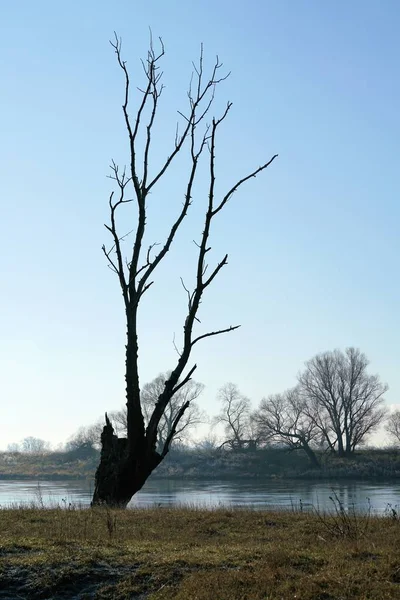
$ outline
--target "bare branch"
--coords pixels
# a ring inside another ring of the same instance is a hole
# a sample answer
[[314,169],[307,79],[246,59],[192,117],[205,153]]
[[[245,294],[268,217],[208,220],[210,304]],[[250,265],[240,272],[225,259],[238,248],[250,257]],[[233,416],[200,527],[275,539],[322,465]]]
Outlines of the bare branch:
[[[189,88],[188,96],[191,109],[188,117],[179,111],[177,112],[185,119],[186,123],[183,132],[179,141],[175,138],[175,147],[157,174],[146,188],[146,192],[149,192],[164,174],[174,159],[180,151],[192,128],[197,126],[202,121],[209,110],[213,102],[215,86],[225,80],[229,75],[218,78],[216,77],[218,70],[223,66],[219,63],[218,56],[215,62],[211,77],[207,84],[202,87],[202,51],[201,49],[198,83],[196,97],[192,97],[191,90]],[[211,90],[211,97],[206,106],[202,111],[198,117],[197,113],[197,109],[210,90]]]
[[159,253],[148,267],[138,284],[138,291],[140,294],[140,289],[157,266],[168,252],[173,241],[176,233],[185,217],[192,202],[192,190],[195,180],[199,160],[205,146],[205,133],[197,153],[194,149],[195,139],[195,128],[192,124],[191,135],[191,147],[192,165],[188,180],[185,196],[185,200],[181,210],[176,220],[173,224],[163,247]]
[[201,335],[194,339],[191,343],[192,346],[199,341],[205,338],[230,332],[242,327],[239,325],[236,326],[231,326],[228,328],[215,331],[204,334]]
[[113,205],[113,198],[114,192],[111,193],[109,199],[109,203],[111,214],[111,226],[105,225],[106,229],[111,233],[114,241],[114,246],[117,258],[117,264],[116,266],[110,257],[110,252],[107,252],[103,244],[103,251],[115,271],[118,275],[125,305],[128,306],[128,299],[127,286],[125,277],[121,247],[119,238],[116,230],[115,211],[118,206],[124,202],[124,189],[122,187],[119,200]]
[[190,381],[192,375],[197,368],[197,367],[196,363],[190,370],[186,376],[179,384],[175,386],[172,392],[173,395],[177,393],[180,389]]
[[278,156],[278,154],[274,154],[270,160],[247,176],[238,181],[229,191],[225,196],[217,208],[213,212],[213,216],[219,212],[230,198],[233,194],[240,186],[251,178],[257,176],[261,172],[267,168]]
[[136,271],[136,276],[141,272],[151,265],[150,255],[153,248],[161,244],[157,243],[154,243],[149,246],[146,257],[146,263]]
[[140,292],[140,296],[138,297],[138,301],[139,301],[142,295],[152,286],[154,282],[152,281],[143,286]]
[[186,401],[182,406],[177,414],[172,426],[169,434],[165,442],[163,451],[162,452],[161,457],[164,458],[168,452],[172,440],[176,432],[177,426],[183,415],[188,408],[191,402]]
[[118,276],[119,274],[118,270],[115,264],[112,260],[110,256],[110,252],[107,252],[104,244],[103,243],[102,250],[110,264],[108,265]]
[[175,350],[180,357],[182,354],[179,350],[176,344],[175,339],[175,334],[174,332],[173,339],[173,345]]
[[[227,263],[228,255],[225,255],[225,256],[221,262],[219,263],[210,276],[203,284],[204,288],[205,288],[210,285],[210,284],[219,272]],[[206,265],[203,270],[203,275],[205,274],[207,267]]]

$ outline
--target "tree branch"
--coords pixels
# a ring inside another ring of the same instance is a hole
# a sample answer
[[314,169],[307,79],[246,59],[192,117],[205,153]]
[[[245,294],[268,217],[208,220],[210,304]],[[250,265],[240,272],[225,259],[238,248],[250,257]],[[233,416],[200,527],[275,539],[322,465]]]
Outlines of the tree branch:
[[228,328],[211,332],[204,334],[201,335],[194,339],[191,343],[192,346],[199,341],[205,338],[230,332],[240,328],[240,324],[236,326],[231,326]]
[[197,368],[197,367],[196,363],[190,370],[186,376],[179,384],[175,386],[172,392],[172,395],[176,394],[179,390],[191,380],[191,377],[194,372]]
[[217,208],[213,212],[213,216],[217,214],[224,206],[233,194],[240,186],[251,178],[257,176],[261,172],[267,168],[278,156],[278,154],[274,154],[270,160],[247,176],[238,181],[229,191],[225,196]]
[[181,407],[177,414],[170,431],[165,442],[163,450],[160,458],[164,458],[168,452],[172,440],[176,432],[178,424],[182,417],[184,413],[190,405],[190,401],[186,401]]

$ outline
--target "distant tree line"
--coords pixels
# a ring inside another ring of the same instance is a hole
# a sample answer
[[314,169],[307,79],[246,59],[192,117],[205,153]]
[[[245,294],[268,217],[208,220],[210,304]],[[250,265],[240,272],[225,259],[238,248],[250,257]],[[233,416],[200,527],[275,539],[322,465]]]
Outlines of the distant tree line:
[[[379,375],[368,374],[368,359],[359,349],[349,348],[343,352],[338,350],[318,354],[305,364],[305,368],[298,376],[297,385],[286,391],[263,398],[256,409],[252,409],[250,399],[243,395],[235,383],[227,383],[219,390],[218,397],[220,412],[212,419],[208,419],[205,413],[201,412],[196,401],[204,389],[201,384],[189,380],[174,397],[159,426],[158,439],[161,448],[169,434],[176,415],[183,403],[189,402],[189,407],[182,422],[173,437],[173,443],[188,443],[194,428],[201,423],[211,423],[210,438],[197,446],[203,448],[219,447],[236,451],[250,450],[273,445],[291,450],[303,450],[313,466],[319,467],[321,451],[341,457],[349,457],[367,442],[369,436],[386,421],[386,430],[393,442],[400,443],[400,410],[389,415],[384,403],[384,395],[389,387],[380,381]],[[142,401],[146,422],[149,417],[168,377],[166,372],[144,386],[142,392]],[[95,426],[80,431],[68,444],[78,446],[83,434],[91,444],[98,446],[102,427],[100,422]],[[126,412],[122,410],[110,414],[114,429],[122,436],[126,430]],[[224,432],[218,444],[215,432],[218,427]]]
[[[200,408],[197,402],[205,387],[192,379],[185,383],[173,397],[159,423],[157,435],[157,446],[160,450],[172,433],[171,445],[187,445],[191,443],[194,429],[201,424],[209,424],[209,437],[196,444],[198,451],[221,449],[239,452],[273,446],[291,451],[303,450],[313,467],[319,467],[321,453],[328,453],[340,457],[351,457],[358,448],[363,446],[380,425],[385,424],[385,429],[392,443],[400,444],[400,409],[389,414],[383,399],[388,386],[380,381],[379,376],[368,374],[369,361],[359,349],[349,348],[343,352],[338,350],[318,354],[305,364],[305,368],[298,376],[296,386],[281,393],[272,394],[262,399],[257,408],[253,409],[249,398],[243,395],[235,383],[227,383],[219,390],[217,398],[221,409],[212,420]],[[103,424],[101,420],[89,426],[80,428],[66,443],[65,450],[82,457],[95,453],[100,449]],[[157,401],[170,374],[166,372],[160,374],[152,381],[144,385],[141,391],[141,402],[144,409],[145,422],[148,423]],[[50,448],[49,442],[28,436],[20,444],[9,444],[8,451],[36,454],[48,452]],[[114,429],[119,437],[126,435],[127,422],[125,408],[108,414]],[[173,427],[181,407],[188,403],[188,407],[174,432]]]
[[21,442],[8,444],[7,451],[12,453],[41,454],[48,453],[51,448],[50,443],[42,439],[31,436],[27,436],[29,437],[24,438]]

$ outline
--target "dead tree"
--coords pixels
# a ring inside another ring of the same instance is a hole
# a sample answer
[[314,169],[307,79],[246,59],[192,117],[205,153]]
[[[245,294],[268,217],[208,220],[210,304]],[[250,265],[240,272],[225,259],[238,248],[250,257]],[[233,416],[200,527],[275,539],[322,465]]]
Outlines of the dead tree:
[[[167,454],[172,440],[181,419],[189,405],[189,401],[184,402],[177,413],[162,451],[157,451],[157,434],[160,422],[172,397],[190,380],[197,365],[187,367],[193,347],[202,340],[238,329],[237,325],[197,334],[194,329],[200,304],[204,293],[227,262],[227,254],[213,267],[208,269],[205,256],[210,252],[209,239],[213,221],[222,211],[236,190],[246,182],[266,169],[277,155],[234,183],[223,196],[215,193],[215,150],[218,129],[226,118],[231,107],[230,101],[218,119],[214,116],[208,126],[206,120],[212,105],[216,86],[230,75],[219,75],[222,65],[217,57],[210,75],[205,77],[202,48],[198,64],[193,66],[194,70],[188,92],[188,107],[186,113],[178,111],[183,123],[181,132],[177,129],[173,146],[169,155],[158,170],[154,171],[150,167],[151,150],[153,146],[153,132],[163,86],[159,64],[164,54],[164,46],[161,39],[158,54],[151,41],[147,57],[143,64],[145,82],[134,118],[129,113],[131,86],[127,66],[121,55],[121,40],[116,37],[111,43],[124,78],[125,90],[122,108],[129,142],[130,165],[128,170],[122,169],[113,161],[111,167],[111,178],[115,181],[117,193],[112,192],[109,199],[110,223],[105,226],[113,238],[110,250],[103,246],[103,251],[111,268],[117,276],[123,297],[126,319],[126,384],[127,438],[117,438],[107,416],[101,439],[102,446],[100,463],[96,473],[93,503],[125,507],[135,493],[140,490],[149,476]],[[139,342],[138,337],[138,309],[143,297],[153,283],[152,278],[158,266],[166,256],[190,208],[201,159],[208,157],[208,199],[203,231],[197,244],[198,250],[194,289],[190,290],[183,284],[188,298],[187,314],[184,320],[182,345],[177,362],[165,383],[146,427],[141,401],[138,365]],[[163,243],[144,248],[144,238],[147,222],[147,204],[150,194],[162,181],[164,176],[181,152],[188,151],[189,165],[184,184],[184,201]],[[136,204],[137,218],[133,228],[133,244],[131,253],[126,261],[121,242],[124,237],[117,230],[117,213],[130,201]]]

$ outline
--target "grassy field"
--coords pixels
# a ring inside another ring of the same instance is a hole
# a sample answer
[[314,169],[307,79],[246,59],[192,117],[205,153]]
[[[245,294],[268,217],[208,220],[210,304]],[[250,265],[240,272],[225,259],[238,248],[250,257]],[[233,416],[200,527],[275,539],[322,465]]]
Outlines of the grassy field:
[[131,510],[81,509],[62,507],[57,509],[19,508],[0,510],[0,599],[16,600],[20,598],[45,599],[95,599],[260,600],[307,600],[400,599],[400,522],[395,512],[385,518],[347,517],[339,513],[332,517],[298,512],[263,512],[246,510],[152,509]]

